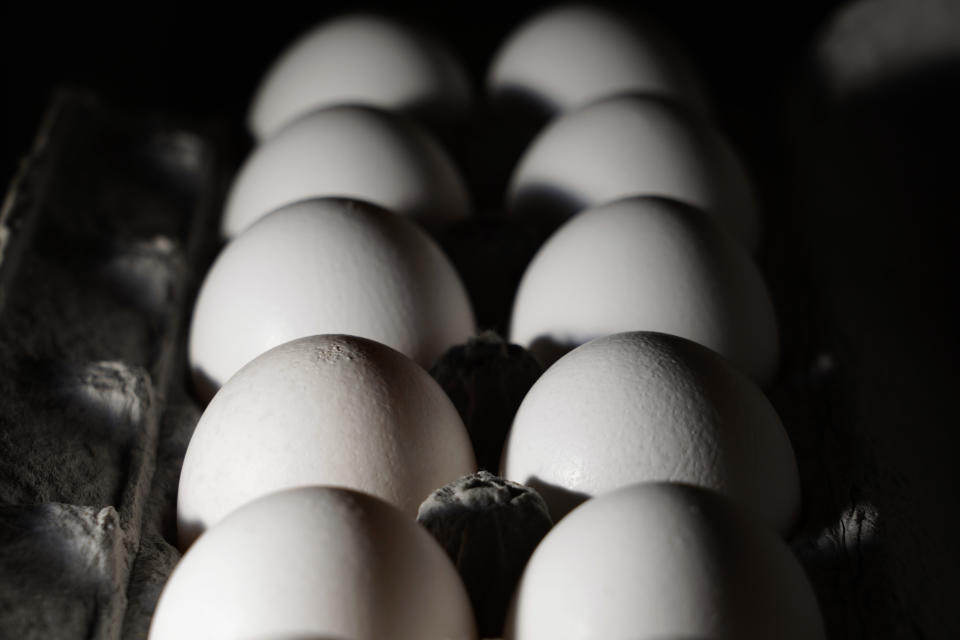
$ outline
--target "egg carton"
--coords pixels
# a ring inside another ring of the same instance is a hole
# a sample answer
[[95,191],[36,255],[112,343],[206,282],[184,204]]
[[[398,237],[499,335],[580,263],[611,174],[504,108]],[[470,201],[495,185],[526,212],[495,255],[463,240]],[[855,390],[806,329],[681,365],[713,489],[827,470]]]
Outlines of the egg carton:
[[207,247],[210,223],[219,205],[219,153],[209,139],[160,118],[132,116],[104,106],[94,96],[65,91],[54,98],[31,151],[9,189],[0,220],[2,311],[0,318],[0,578],[0,636],[7,638],[143,638],[160,588],[179,555],[164,539],[181,455],[200,412],[185,392],[182,346],[189,306]]
[[[164,119],[118,111],[85,94],[63,93],[54,100],[32,151],[10,189],[0,219],[0,495],[0,638],[143,638],[161,588],[177,560],[174,502],[182,455],[201,410],[189,393],[184,361],[187,318],[195,291],[214,250],[216,221],[228,172],[218,138]],[[943,510],[954,498],[952,476],[941,469],[947,449],[924,456],[904,446],[900,429],[912,428],[917,438],[953,442],[940,436],[952,377],[945,375],[906,375],[908,364],[918,360],[937,367],[937,355],[889,343],[891,336],[931,324],[884,305],[888,297],[863,286],[863,274],[885,257],[869,247],[857,246],[858,221],[831,217],[854,198],[817,210],[817,197],[807,196],[795,211],[818,211],[808,219],[768,216],[768,243],[761,262],[777,303],[784,339],[781,374],[769,394],[789,432],[797,455],[804,492],[804,517],[790,542],[815,587],[831,638],[951,638],[950,581],[930,557],[949,549],[935,527],[949,528],[957,519]],[[884,283],[895,299],[907,299],[917,275],[946,284],[927,260],[890,270]],[[470,228],[488,248],[513,241],[487,220]],[[820,136],[799,144],[809,167],[835,130],[820,127]],[[889,214],[877,221],[870,238],[891,239],[898,227]],[[464,232],[446,247],[469,246],[475,239]],[[905,408],[893,400],[897,394],[926,403]],[[905,234],[914,251],[926,245],[912,233]],[[827,225],[836,234],[825,240],[817,225]],[[808,174],[825,182],[828,167]],[[947,335],[949,329],[934,322],[936,335]],[[487,254],[473,246],[478,263]],[[859,258],[861,271],[848,269]]]

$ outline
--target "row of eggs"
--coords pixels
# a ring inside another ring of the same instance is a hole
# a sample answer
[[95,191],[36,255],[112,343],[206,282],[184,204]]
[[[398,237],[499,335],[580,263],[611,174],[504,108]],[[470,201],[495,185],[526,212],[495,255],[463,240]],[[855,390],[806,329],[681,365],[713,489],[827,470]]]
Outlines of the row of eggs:
[[[468,294],[445,255],[425,231],[471,215],[467,188],[440,143],[403,112],[427,122],[469,104],[469,92],[453,56],[388,19],[353,15],[326,23],[293,45],[266,77],[251,110],[251,127],[259,143],[239,172],[227,199],[221,228],[227,243],[198,292],[188,351],[199,394],[209,400],[184,459],[178,502],[180,545],[190,549],[164,589],[151,630],[151,638],[214,637],[476,637],[469,603],[448,560],[411,518],[429,492],[476,469],[463,420],[424,368],[475,332]],[[611,13],[587,7],[562,7],[536,17],[509,37],[491,67],[491,92],[531,95],[560,114],[540,132],[516,167],[506,203],[512,215],[577,214],[552,235],[529,266],[516,297],[510,339],[529,347],[548,370],[528,393],[514,422],[501,465],[503,476],[541,487],[557,526],[535,553],[514,601],[507,637],[645,637],[652,632],[745,637],[823,637],[814,597],[786,547],[770,530],[788,533],[799,511],[799,483],[789,440],[761,389],[776,371],[777,336],[772,304],[749,253],[757,243],[756,206],[736,157],[712,125],[685,67]],[[569,64],[570,53],[585,38],[597,69]],[[375,69],[367,86],[342,79],[346,59],[352,68]],[[622,554],[654,563],[648,566],[622,564]],[[736,499],[734,503],[689,485],[712,488]],[[577,555],[584,565],[564,567]]]
[[[535,383],[521,405],[505,449],[502,475],[539,489],[556,524],[536,548],[514,593],[501,594],[513,604],[504,623],[505,638],[622,637],[624,633],[698,632],[709,637],[824,638],[814,595],[792,553],[775,532],[788,532],[800,503],[793,452],[775,413],[758,387],[711,350],[684,339],[655,332],[628,332],[595,339],[561,358]],[[226,383],[204,412],[184,459],[177,510],[181,545],[188,550],[165,589],[153,621],[152,638],[221,637],[279,637],[308,630],[352,638],[476,638],[470,599],[445,553],[414,520],[430,492],[476,469],[468,433],[442,388],[418,364],[383,344],[355,336],[319,335],[291,341],[260,355]]]

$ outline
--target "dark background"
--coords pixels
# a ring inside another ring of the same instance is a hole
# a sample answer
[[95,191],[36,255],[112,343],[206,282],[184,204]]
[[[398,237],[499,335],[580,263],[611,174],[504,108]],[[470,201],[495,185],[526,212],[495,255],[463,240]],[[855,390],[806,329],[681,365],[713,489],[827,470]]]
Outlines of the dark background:
[[[549,2],[444,3],[306,3],[281,0],[276,2],[238,3],[4,2],[0,18],[3,100],[0,176],[10,176],[20,155],[28,149],[52,90],[61,84],[89,88],[114,104],[205,118],[227,118],[239,123],[259,78],[284,45],[319,20],[342,11],[360,8],[384,11],[422,23],[449,42],[479,85],[495,47],[518,21]],[[658,1],[627,4],[645,10],[682,42],[705,77],[723,119],[732,127],[750,131],[757,127],[739,122],[759,117],[768,109],[815,30],[838,2],[817,0],[807,2],[781,3]]]

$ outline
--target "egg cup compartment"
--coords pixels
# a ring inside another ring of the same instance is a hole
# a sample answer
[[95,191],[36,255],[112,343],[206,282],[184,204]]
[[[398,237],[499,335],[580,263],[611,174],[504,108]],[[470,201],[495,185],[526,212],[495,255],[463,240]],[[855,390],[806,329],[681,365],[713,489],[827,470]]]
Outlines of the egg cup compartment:
[[175,488],[180,456],[199,413],[186,394],[182,347],[192,294],[200,278],[222,190],[219,154],[211,140],[160,117],[132,116],[99,103],[95,96],[67,91],[55,96],[31,152],[11,186],[1,215],[3,306],[0,312],[0,519],[0,636],[21,638],[144,637],[158,592],[177,556],[163,540],[163,524],[173,497],[164,488]]

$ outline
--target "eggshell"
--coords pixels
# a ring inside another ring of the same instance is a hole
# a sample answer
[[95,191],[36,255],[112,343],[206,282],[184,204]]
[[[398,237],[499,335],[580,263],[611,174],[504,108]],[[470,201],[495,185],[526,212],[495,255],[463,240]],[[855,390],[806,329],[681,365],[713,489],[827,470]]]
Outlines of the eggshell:
[[545,213],[558,218],[569,216],[585,208],[628,196],[645,195],[668,197],[700,208],[710,213],[750,250],[756,249],[759,234],[757,205],[744,168],[733,150],[722,136],[706,121],[660,100],[639,95],[625,95],[599,101],[555,119],[539,133],[522,156],[511,178],[507,208],[515,213]]
[[777,370],[779,354],[778,328],[772,302],[758,269],[741,246],[703,212],[670,200],[640,197],[624,199],[590,209],[569,220],[541,248],[526,269],[517,292],[511,317],[510,340],[529,348],[542,365],[548,365],[566,350],[599,336],[630,330],[660,331],[689,338],[724,355],[761,385],[769,384]]
[[203,535],[176,566],[161,595],[150,629],[150,640],[322,637],[347,638],[388,638],[418,640],[453,638],[467,640],[477,637],[470,604],[456,570],[431,536],[403,512],[372,496],[348,489],[311,486],[272,493],[244,506]]
[[638,484],[589,500],[557,524],[534,551],[518,587],[505,633],[506,640],[606,638],[612,640],[659,640],[670,637],[727,640],[820,640],[826,637],[815,595],[799,563],[780,539],[720,495],[704,489],[669,483]]
[[514,30],[497,50],[490,68],[487,81],[488,91],[495,101],[517,100],[535,105],[548,117],[575,109],[597,100],[626,92],[640,92],[674,100],[705,115],[708,111],[701,83],[680,48],[648,19],[643,19],[606,8],[584,4],[569,4],[550,8],[534,15]]
[[502,474],[509,479],[537,488],[547,502],[555,521],[587,497],[642,481],[675,481],[702,486],[728,494],[774,529],[787,533],[798,516],[800,505],[799,475],[791,443],[777,414],[761,390],[716,353],[686,339],[654,332],[628,332],[596,339],[565,355],[545,372],[526,395],[514,419],[503,454]]
[[189,360],[202,395],[208,395],[251,359],[274,346],[299,337],[324,333],[344,333],[368,337],[397,349],[427,368],[450,346],[466,341],[475,331],[469,297],[452,266],[435,243],[414,224],[370,204],[348,200],[319,199],[293,204],[270,214],[227,245],[207,272],[194,308],[189,339]]
[[299,485],[320,484],[351,487],[381,497],[415,518],[421,502],[435,489],[477,469],[467,432],[452,403],[428,373],[403,355],[379,343],[354,336],[322,335],[294,340],[266,352],[237,373],[213,398],[198,422],[186,452],[180,477],[177,510],[181,547],[186,548],[197,535],[246,502],[270,492]]
[[252,151],[237,174],[228,193],[221,222],[223,237],[231,238],[267,213],[281,206],[303,199],[327,196],[355,198],[368,201],[429,226],[469,216],[469,197],[463,180],[450,157],[428,133],[408,119],[372,108],[356,106],[339,106],[312,112],[292,122]]
[[448,122],[466,116],[472,100],[470,84],[465,71],[450,50],[434,37],[386,16],[369,13],[350,13],[320,23],[289,45],[275,61],[260,82],[251,104],[248,116],[249,128],[258,140],[266,139],[297,118],[319,108],[348,104],[368,105],[417,117],[426,122]]

